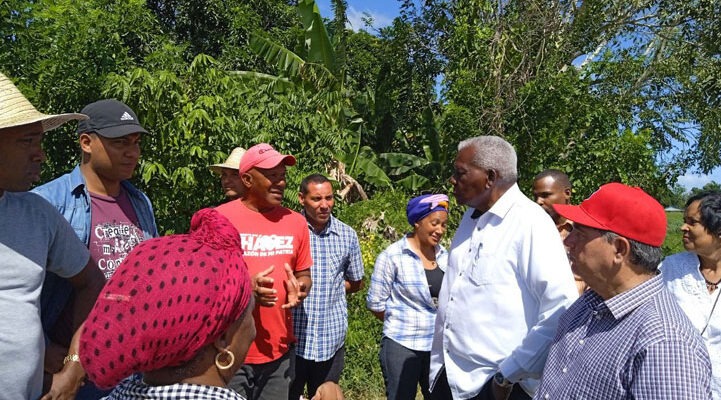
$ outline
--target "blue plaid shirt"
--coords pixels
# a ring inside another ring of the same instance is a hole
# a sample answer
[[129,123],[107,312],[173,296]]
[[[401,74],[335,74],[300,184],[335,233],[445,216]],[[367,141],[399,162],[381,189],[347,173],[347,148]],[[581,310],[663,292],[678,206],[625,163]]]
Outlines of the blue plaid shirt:
[[331,216],[328,225],[320,232],[316,232],[309,223],[313,264],[311,270],[312,285],[309,295],[300,306],[293,308],[294,333],[298,341],[295,351],[297,355],[305,359],[315,361],[327,361],[344,345],[348,323],[345,281],[359,281],[363,278],[364,270],[359,242],[355,231],[347,225]]
[[[418,351],[427,351],[431,350],[437,306],[433,303],[421,259],[410,249],[406,236],[392,244],[379,255],[376,260],[367,297],[367,307],[372,311],[385,313],[383,329],[383,334],[393,340],[407,348]],[[438,267],[445,271],[447,265],[448,255],[446,249],[439,245],[436,254],[436,260]]]
[[657,276],[636,287],[605,301],[592,290],[587,291],[560,318],[558,329],[546,363],[541,384],[534,399],[711,399],[710,383],[711,365],[707,351],[700,336],[664,286],[661,276]]

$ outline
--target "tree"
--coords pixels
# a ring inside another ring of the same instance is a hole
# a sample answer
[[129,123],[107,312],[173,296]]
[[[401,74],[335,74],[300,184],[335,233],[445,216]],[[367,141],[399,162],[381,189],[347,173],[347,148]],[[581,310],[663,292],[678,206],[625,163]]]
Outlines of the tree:
[[[720,95],[710,76],[718,76],[718,44],[708,39],[718,33],[717,4],[711,1],[559,1],[555,2],[529,1],[488,2],[477,0],[427,1],[425,6],[441,10],[428,19],[440,33],[439,51],[447,61],[445,91],[453,121],[462,115],[472,128],[462,127],[465,132],[500,134],[518,146],[522,178],[548,166],[548,158],[568,154],[581,139],[613,142],[630,132],[644,140],[651,153],[646,156],[655,171],[628,182],[657,189],[660,181],[669,181],[694,165],[704,170],[721,162],[717,146],[720,129],[716,109],[707,105]],[[668,151],[675,142],[689,143],[690,149],[668,158]],[[625,177],[615,174],[604,178],[595,176],[596,183]],[[598,158],[573,157],[582,165]]]
[[690,196],[693,196],[699,194],[703,192],[712,191],[721,191],[721,185],[714,181],[710,181],[712,182],[707,183],[701,188],[696,187],[692,188],[690,192]]

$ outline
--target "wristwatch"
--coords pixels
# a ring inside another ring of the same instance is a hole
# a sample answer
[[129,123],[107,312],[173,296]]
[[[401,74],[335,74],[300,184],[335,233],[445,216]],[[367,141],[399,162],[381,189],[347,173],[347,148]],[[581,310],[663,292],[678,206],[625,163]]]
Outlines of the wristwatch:
[[69,362],[80,362],[80,359],[78,354],[68,354],[63,360],[63,365],[67,364]]
[[499,371],[493,375],[493,379],[494,383],[500,387],[505,388],[513,387],[514,383],[507,380],[503,374]]

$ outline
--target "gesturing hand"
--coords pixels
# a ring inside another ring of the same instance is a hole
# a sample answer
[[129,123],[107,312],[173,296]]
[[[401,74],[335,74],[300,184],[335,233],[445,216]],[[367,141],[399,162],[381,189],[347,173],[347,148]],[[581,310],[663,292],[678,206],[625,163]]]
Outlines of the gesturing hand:
[[270,266],[269,268],[253,276],[252,280],[253,290],[256,300],[261,306],[270,307],[274,306],[277,300],[277,290],[273,289],[272,287],[274,279],[268,276],[274,270],[274,266]]
[[301,290],[300,285],[295,276],[290,266],[286,263],[285,268],[288,278],[285,282],[286,287],[287,291],[287,303],[281,306],[285,309],[294,307],[298,305],[301,301]]

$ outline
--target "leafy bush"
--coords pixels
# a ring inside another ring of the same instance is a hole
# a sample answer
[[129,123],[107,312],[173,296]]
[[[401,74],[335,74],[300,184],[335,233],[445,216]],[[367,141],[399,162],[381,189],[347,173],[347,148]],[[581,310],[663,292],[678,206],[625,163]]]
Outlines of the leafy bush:
[[679,228],[683,223],[683,212],[666,212],[667,220],[667,235],[662,246],[664,256],[668,256],[674,254],[685,251],[682,241],[682,234]]

